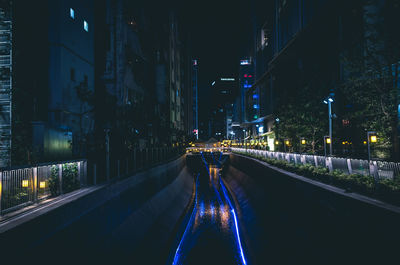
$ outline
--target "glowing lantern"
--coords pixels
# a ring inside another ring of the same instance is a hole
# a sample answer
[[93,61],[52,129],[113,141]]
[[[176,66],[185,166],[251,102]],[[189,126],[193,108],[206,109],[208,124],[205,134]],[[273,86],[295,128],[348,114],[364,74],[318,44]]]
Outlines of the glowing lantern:
[[22,180],[22,187],[27,188],[29,184],[29,181],[27,180]]

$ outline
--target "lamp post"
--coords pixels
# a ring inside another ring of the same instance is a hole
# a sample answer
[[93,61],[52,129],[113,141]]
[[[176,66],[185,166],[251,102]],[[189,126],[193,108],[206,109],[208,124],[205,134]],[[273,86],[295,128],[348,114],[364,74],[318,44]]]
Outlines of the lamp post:
[[[330,95],[326,98],[322,102],[328,105],[329,126],[329,132],[330,144],[329,142],[330,150],[330,156],[332,156],[332,117],[333,119],[332,110],[332,104],[334,101],[333,96],[334,98],[334,93],[330,93]],[[326,157],[326,154],[325,155]]]
[[327,155],[327,151],[326,144],[330,144],[330,146],[332,142],[330,136],[324,136],[324,148],[325,158]]
[[300,143],[300,155],[303,151],[303,146],[307,145],[306,144],[306,142],[305,138],[301,138]]
[[376,132],[372,131],[368,131],[367,134],[368,153],[368,162],[370,163],[371,158],[370,151],[370,143],[376,143],[377,141],[377,139]]
[[284,142],[284,149],[286,154],[286,146],[288,146],[289,148],[290,144],[290,140],[289,139],[285,139]]

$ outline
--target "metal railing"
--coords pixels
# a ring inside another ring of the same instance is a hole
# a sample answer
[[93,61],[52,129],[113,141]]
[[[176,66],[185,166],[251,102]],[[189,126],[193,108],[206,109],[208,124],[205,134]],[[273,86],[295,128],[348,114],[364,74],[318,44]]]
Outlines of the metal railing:
[[70,161],[54,164],[42,164],[35,167],[28,167],[5,170],[0,171],[0,215],[21,208],[52,196],[56,196],[68,192],[75,190],[86,184],[87,168],[87,160],[81,160],[79,161]]
[[372,161],[368,162],[368,160],[353,159],[336,157],[331,157],[303,154],[290,153],[276,152],[261,150],[241,148],[231,148],[232,151],[241,153],[245,153],[267,158],[271,158],[279,160],[284,160],[290,163],[297,164],[309,164],[318,167],[326,167],[331,172],[335,170],[339,170],[347,174],[351,174],[372,175],[376,180],[385,179],[392,179],[400,177],[400,163],[381,161]]
[[[107,161],[97,161],[90,166],[90,175],[94,177],[90,182],[95,185],[109,181],[113,179],[118,179],[131,176],[136,173],[150,168],[174,158],[184,153],[183,147],[161,147],[155,148],[137,148],[133,149],[128,152],[117,157],[111,157],[109,163],[109,168],[107,168]],[[108,170],[110,174],[106,174]]]

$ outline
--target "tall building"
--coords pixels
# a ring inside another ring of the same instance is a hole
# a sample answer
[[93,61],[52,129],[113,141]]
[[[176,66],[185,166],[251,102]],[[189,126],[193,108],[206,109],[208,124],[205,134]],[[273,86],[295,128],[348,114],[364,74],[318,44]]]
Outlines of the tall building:
[[12,123],[11,125],[12,117],[12,50],[13,46],[12,41],[12,18],[11,1],[1,1],[0,4],[0,167],[5,167],[10,165],[11,161],[11,133]]
[[193,125],[193,132],[197,140],[198,138],[199,140],[199,129],[198,110],[199,110],[198,105],[198,70],[199,72],[198,65],[198,61],[197,59],[193,59],[192,64],[192,105]]
[[125,149],[126,146],[143,148],[147,146],[172,145],[185,140],[192,133],[191,106],[192,102],[191,69],[192,65],[189,46],[184,44],[187,39],[186,30],[180,25],[178,16],[173,11],[152,9],[144,4],[125,0],[103,0],[102,8],[97,9],[104,10],[102,28],[99,32],[99,42],[107,42],[104,46],[99,49],[99,58],[103,57],[104,70],[99,79],[99,87],[104,86],[105,96],[104,103],[110,106],[110,113],[105,112],[101,115],[109,118],[103,119],[104,127],[109,128],[112,136],[111,141]]
[[[329,1],[325,0],[311,1],[300,1],[280,1],[256,2],[253,11],[253,41],[248,43],[250,54],[242,54],[251,58],[254,66],[254,79],[245,95],[241,95],[242,102],[247,100],[245,129],[251,137],[268,141],[268,148],[275,149],[273,138],[287,138],[293,141],[293,147],[298,149],[299,137],[306,137],[309,142],[309,150],[313,152],[323,152],[323,137],[328,131],[327,111],[321,100],[331,93],[335,94],[334,112],[338,118],[334,120],[335,135],[334,144],[335,154],[343,150],[342,141],[351,141],[355,154],[365,153],[363,145],[366,130],[375,130],[381,127],[391,127],[390,131],[380,131],[386,138],[382,142],[381,158],[388,148],[392,156],[399,153],[398,129],[393,125],[397,113],[393,112],[398,103],[387,99],[380,109],[376,108],[368,117],[382,125],[376,126],[371,122],[363,122],[357,116],[356,107],[361,110],[369,104],[361,101],[369,97],[368,93],[373,93],[374,87],[366,88],[369,82],[376,82],[368,76],[368,72],[386,73],[386,78],[394,80],[388,83],[398,87],[398,68],[400,39],[393,29],[395,24],[399,22],[398,16],[399,4],[395,1],[387,0],[359,1]],[[362,89],[363,96],[350,95],[351,88],[356,91],[353,80],[363,75],[359,82],[365,82]],[[304,125],[304,128],[288,125],[294,117],[295,124]],[[395,90],[397,88],[387,86],[385,91]],[[392,71],[387,71],[389,64]]]
[[211,96],[213,100],[213,104],[210,104],[209,129],[208,137],[210,138],[213,137],[217,139],[232,139],[233,105],[235,97],[237,93],[237,82],[236,78],[229,76],[223,76],[212,82],[211,87]]
[[1,1],[1,19],[2,51],[0,63],[2,63],[2,110],[5,115],[1,123],[2,133],[1,153],[6,154],[2,158],[2,166],[28,164],[43,161],[68,159],[85,156],[87,149],[87,140],[93,129],[93,116],[91,102],[91,96],[94,90],[94,71],[93,4],[92,0],[77,1],[58,0],[37,2],[27,1]]

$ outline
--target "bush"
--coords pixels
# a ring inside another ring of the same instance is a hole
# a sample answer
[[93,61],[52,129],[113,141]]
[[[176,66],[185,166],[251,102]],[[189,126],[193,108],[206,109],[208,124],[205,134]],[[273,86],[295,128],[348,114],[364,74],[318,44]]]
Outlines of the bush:
[[80,183],[78,179],[78,168],[77,163],[70,163],[66,164],[63,164],[62,168],[63,172],[62,173],[62,179],[63,183],[62,184],[64,193],[67,193],[77,189],[80,187]]
[[379,182],[378,195],[381,198],[385,200],[391,201],[396,204],[400,206],[400,183],[399,179],[393,179],[395,180],[388,179],[384,179]]
[[[377,188],[373,177],[360,174],[347,174],[339,170],[335,170],[330,173],[327,167],[317,167],[307,164],[296,165],[285,160],[280,160],[262,157],[261,159],[269,164],[308,178],[314,179],[322,182],[332,184],[347,190],[353,191],[373,197],[377,196],[383,200],[399,205],[400,205],[400,178],[390,179],[384,179],[380,181]],[[257,156],[244,153],[241,154],[258,158]]]
[[51,168],[51,173],[50,177],[48,181],[49,188],[50,190],[51,196],[55,196],[59,195],[59,168],[57,165],[53,165]]
[[[80,187],[80,183],[78,177],[78,168],[77,163],[70,163],[66,164],[62,164],[62,185],[63,193],[67,193],[77,189]],[[48,179],[51,196],[57,196],[60,194],[59,185],[59,166],[55,165],[51,167],[51,174],[49,180]]]

